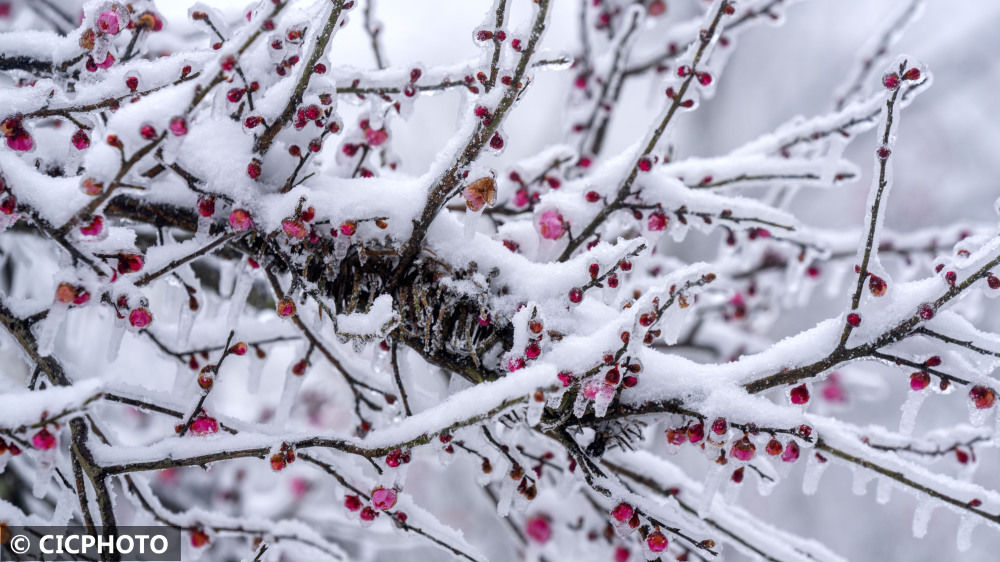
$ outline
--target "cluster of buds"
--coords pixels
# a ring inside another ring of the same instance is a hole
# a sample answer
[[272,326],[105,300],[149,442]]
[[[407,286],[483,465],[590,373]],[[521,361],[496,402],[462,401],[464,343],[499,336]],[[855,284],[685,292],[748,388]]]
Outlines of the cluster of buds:
[[[729,433],[729,424],[725,418],[719,417],[713,421],[707,433],[704,422],[699,420],[682,427],[667,429],[664,436],[671,447],[677,447],[690,442],[706,451],[710,447],[719,451],[715,461],[723,465],[728,462],[725,450]],[[729,443],[728,457],[744,462],[752,460],[758,449],[750,437],[759,431],[751,424],[740,437],[732,439]],[[763,449],[770,456],[780,456],[783,462],[790,463],[797,461],[801,451],[795,439],[790,439],[784,445],[773,433]],[[806,439],[811,433],[811,428],[802,425],[797,434]],[[743,473],[740,466],[733,475],[734,481],[741,482]],[[719,438],[714,440],[713,435]]]
[[270,465],[273,471],[278,471],[283,470],[288,465],[295,461],[296,457],[294,449],[285,442],[283,442],[279,451],[270,456]]
[[80,305],[84,304],[90,300],[90,293],[84,287],[75,285],[68,283],[61,283],[57,286],[55,298],[57,302],[70,305]]
[[16,456],[20,455],[22,451],[16,443],[12,442],[9,443],[2,439],[0,439],[0,456],[8,453],[12,456]]
[[894,72],[883,75],[882,83],[887,90],[897,90],[901,84],[901,80],[910,81],[918,81],[923,73],[916,67],[912,67],[901,74]]
[[34,141],[30,134],[24,126],[20,116],[9,117],[0,122],[0,131],[4,135],[8,147],[13,150],[24,152],[32,150],[34,146]]
[[543,350],[541,346],[545,339],[544,327],[541,319],[537,317],[537,309],[533,309],[531,317],[527,324],[529,341],[524,352],[524,356],[529,360],[537,360]]
[[[287,218],[282,221],[282,231],[290,238],[298,240],[303,240],[312,233],[306,225],[315,218],[315,211],[313,207],[309,207],[297,214],[296,216]],[[319,238],[313,232],[310,241],[315,241]]]
[[388,467],[397,468],[403,464],[407,464],[412,460],[409,451],[404,451],[398,448],[393,450],[385,457],[385,463]]
[[537,496],[538,491],[535,483],[535,479],[527,475],[523,467],[519,464],[515,463],[509,472],[508,477],[512,480],[518,482],[516,489],[517,492],[528,501],[534,500]]
[[403,91],[404,96],[408,97],[412,97],[416,95],[417,91],[416,83],[422,75],[422,70],[419,68],[413,68],[410,72],[410,78],[408,83],[404,86]]

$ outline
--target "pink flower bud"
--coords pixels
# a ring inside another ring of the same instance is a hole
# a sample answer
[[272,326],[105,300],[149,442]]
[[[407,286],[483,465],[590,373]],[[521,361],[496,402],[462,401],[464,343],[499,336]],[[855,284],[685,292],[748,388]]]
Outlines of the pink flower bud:
[[215,211],[215,198],[211,196],[201,196],[198,200],[198,210],[200,215],[204,217],[211,217]]
[[32,150],[34,146],[33,139],[27,131],[27,130],[19,126],[12,133],[7,135],[6,140],[9,148],[16,151],[25,152]]
[[533,540],[539,543],[545,543],[550,540],[552,533],[551,527],[547,518],[543,516],[535,516],[527,520],[526,525],[526,534]]
[[362,506],[360,499],[357,495],[349,495],[345,497],[344,504],[345,508],[352,512],[360,510]]
[[620,503],[612,510],[611,514],[617,521],[621,522],[625,522],[629,520],[634,512],[634,509],[628,504],[624,503]]
[[290,219],[284,219],[282,222],[282,228],[286,235],[292,238],[301,240],[305,238],[308,232],[304,224],[298,220]]
[[385,143],[388,137],[387,133],[382,129],[367,129],[365,132],[365,136],[367,143],[371,146],[379,146]]
[[90,145],[90,139],[85,130],[79,129],[72,135],[71,141],[74,147],[78,150],[83,150],[87,149]]
[[214,418],[206,416],[200,416],[191,423],[190,428],[191,432],[197,435],[208,435],[216,433],[218,430],[218,423]]
[[781,457],[783,462],[795,462],[799,457],[799,447],[795,441],[789,441],[783,452]]
[[108,53],[105,58],[101,63],[97,63],[96,67],[103,69],[108,69],[113,65],[115,61],[115,57],[110,53]]
[[83,235],[90,236],[99,236],[103,229],[103,217],[99,215],[94,217],[90,223],[81,227],[80,231]]
[[371,498],[373,507],[383,511],[391,509],[397,503],[397,495],[394,489],[379,487],[372,491]]
[[985,386],[977,385],[970,390],[969,395],[977,409],[987,409],[993,407],[995,400],[995,394],[993,390]]
[[286,296],[277,303],[277,312],[280,317],[288,317],[294,315],[296,312],[296,306],[294,302],[290,297]]
[[47,429],[43,427],[32,438],[32,443],[35,448],[39,450],[46,450],[53,449],[56,445],[56,439],[54,435],[50,433]]
[[801,405],[807,403],[810,397],[808,389],[804,383],[791,389],[790,394],[790,399],[793,404]]
[[234,209],[230,214],[228,221],[232,228],[237,231],[244,231],[253,228],[253,223],[249,212],[243,209]]
[[652,552],[656,553],[663,552],[667,547],[669,542],[666,536],[659,531],[655,531],[647,536],[647,545]]
[[650,231],[661,231],[665,229],[668,223],[668,219],[666,215],[660,212],[654,212],[649,215],[647,222],[647,226]]
[[98,17],[96,26],[99,31],[106,34],[114,35],[120,32],[119,18],[117,11],[109,10],[110,11],[101,12]]
[[923,371],[919,371],[911,374],[910,377],[910,386],[912,390],[917,391],[922,390],[928,386],[930,382],[930,378],[929,374]]
[[748,461],[753,458],[755,451],[755,446],[749,440],[747,436],[744,436],[743,438],[735,442],[731,448],[730,455],[737,459],[743,461]]
[[547,210],[540,215],[539,222],[539,232],[543,238],[554,240],[558,239],[564,234],[565,230],[564,220],[561,214],[554,210]]
[[183,116],[175,116],[170,120],[169,124],[169,128],[171,132],[174,136],[183,136],[187,134],[188,130],[186,120]]
[[143,328],[149,325],[152,321],[152,316],[150,312],[143,308],[138,308],[131,311],[129,315],[129,321],[131,325],[137,328]]

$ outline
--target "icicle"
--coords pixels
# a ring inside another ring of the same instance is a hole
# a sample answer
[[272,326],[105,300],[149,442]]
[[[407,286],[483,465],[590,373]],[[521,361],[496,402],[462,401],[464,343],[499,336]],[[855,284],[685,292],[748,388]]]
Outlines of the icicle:
[[480,220],[483,214],[485,206],[478,211],[477,213],[467,209],[463,216],[464,224],[464,237],[466,241],[472,241],[480,223]]
[[841,264],[828,266],[829,271],[827,278],[827,283],[825,289],[825,293],[828,298],[833,298],[839,295],[841,288],[845,283],[845,279],[849,272],[849,266],[846,260]]
[[601,386],[594,400],[594,407],[595,415],[599,418],[603,418],[615,396],[615,387],[605,384]]
[[658,324],[661,330],[661,336],[664,342],[670,345],[677,343],[682,329],[686,324],[685,321],[687,317],[686,311],[691,309],[675,305],[666,309],[661,318]]
[[334,245],[335,255],[338,261],[342,261],[346,257],[347,251],[351,243],[350,236],[342,235],[335,238]]
[[876,495],[876,500],[878,503],[883,505],[888,504],[891,498],[892,486],[892,481],[887,478],[880,478],[877,480]]
[[578,392],[576,397],[573,408],[574,415],[578,418],[582,418],[586,411],[589,400],[582,392]]
[[819,484],[821,477],[825,471],[829,463],[820,461],[816,454],[809,455],[803,478],[803,482],[802,486],[803,494],[808,495],[814,495],[818,489]]
[[176,369],[171,394],[172,396],[179,397],[183,395],[187,383],[195,377],[190,376],[190,368],[186,362],[179,362]]
[[46,357],[52,353],[57,335],[68,314],[68,306],[60,304],[51,307],[48,316],[39,322],[40,325],[37,336],[37,347],[39,355]]
[[786,304],[790,305],[797,301],[801,302],[801,296],[803,280],[808,279],[807,271],[810,262],[805,260],[790,260],[785,269],[785,284],[786,290],[783,299]]
[[978,521],[973,517],[963,515],[960,519],[958,530],[956,536],[956,545],[959,552],[966,552],[972,547],[972,534],[975,528],[978,524]]
[[671,221],[673,225],[669,227],[669,234],[675,243],[682,243],[688,234],[690,228],[688,224],[683,224],[678,221]]
[[933,510],[936,506],[932,500],[928,499],[921,499],[918,503],[913,516],[912,531],[914,538],[922,538],[926,535]]
[[902,414],[900,420],[899,433],[904,436],[908,436],[912,435],[916,422],[920,407],[930,392],[911,390],[901,407]]
[[699,518],[703,519],[709,516],[713,501],[716,494],[725,477],[725,471],[722,465],[713,464],[711,468],[708,470],[703,488],[703,492],[701,497],[698,502],[697,510]]
[[[194,238],[200,245],[206,244],[209,240],[209,236],[210,230],[215,221],[210,217],[204,217],[199,214],[197,227]],[[220,293],[226,289],[222,288],[228,286],[221,283],[223,270],[228,268],[220,268]]]
[[245,265],[241,264],[236,274],[236,280],[233,291],[233,295],[230,302],[227,319],[227,328],[232,329],[236,326],[238,320],[246,304],[247,299],[252,289],[253,283],[253,278],[249,273],[245,271]]
[[759,495],[763,497],[769,497],[777,485],[778,479],[773,475],[769,475],[770,479],[761,477],[757,479],[757,490]]
[[115,319],[112,326],[109,336],[106,357],[109,362],[113,362],[117,359],[122,343],[126,329],[125,321],[121,319]]
[[516,484],[515,481],[509,478],[503,478],[501,485],[497,503],[497,514],[501,517],[507,517],[510,512],[510,508]]
[[187,346],[197,313],[186,305],[182,305],[180,308],[177,326],[177,344],[181,349]]
[[265,360],[257,358],[250,358],[248,375],[247,380],[247,391],[253,394],[256,394],[259,388],[265,363]]
[[54,448],[42,451],[38,451],[36,458],[38,467],[35,472],[35,479],[33,485],[32,492],[35,497],[39,499],[44,498],[48,490],[51,479],[55,469],[56,461],[57,448]]
[[545,402],[536,400],[533,397],[529,399],[526,414],[527,421],[530,426],[535,426],[539,424],[544,410]]
[[289,371],[286,375],[280,400],[275,412],[274,423],[280,427],[288,419],[304,377],[294,374]]
[[[241,275],[246,267],[245,264],[241,263],[237,266],[233,267],[219,267],[219,279],[218,284],[220,296],[224,298],[231,297],[236,287],[236,276]],[[204,245],[209,242],[206,231],[206,238],[203,242]]]
[[[732,505],[736,504],[738,501],[740,493],[743,487],[742,483],[737,483],[731,480],[731,478],[724,490],[723,497],[725,503]],[[745,473],[747,472],[744,468]]]
[[867,492],[867,485],[875,476],[868,470],[852,467],[852,491],[855,495],[864,496]]
[[[759,496],[765,497],[769,496],[777,485],[779,479],[779,475],[773,464],[765,458],[760,458],[754,463],[760,474],[755,480]],[[782,464],[792,464],[790,463],[779,463]]]

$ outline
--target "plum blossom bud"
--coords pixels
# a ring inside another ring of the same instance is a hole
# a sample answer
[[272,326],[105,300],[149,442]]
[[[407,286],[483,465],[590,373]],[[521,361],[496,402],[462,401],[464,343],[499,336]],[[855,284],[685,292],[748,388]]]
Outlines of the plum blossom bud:
[[391,509],[397,503],[397,494],[395,490],[388,488],[379,487],[372,491],[371,498],[373,507],[383,511]]
[[538,225],[541,236],[546,239],[557,240],[565,233],[565,223],[561,214],[554,210],[547,210],[540,215]]
[[540,515],[529,518],[526,523],[526,533],[533,541],[540,543],[546,543],[551,539],[552,531],[548,518]]
[[294,219],[286,219],[282,221],[282,228],[285,234],[290,237],[301,240],[305,238],[308,233],[308,231],[302,222]]
[[137,328],[143,328],[149,325],[152,321],[152,314],[144,308],[138,308],[131,311],[129,315],[129,321],[131,325]]
[[234,209],[230,214],[228,221],[232,228],[237,231],[244,231],[253,227],[253,223],[249,212],[243,209]]
[[119,17],[117,11],[113,10],[109,10],[100,13],[98,17],[96,27],[102,33],[114,35],[120,32],[120,26]]
[[277,303],[277,312],[279,316],[284,317],[288,317],[294,315],[296,312],[296,306],[294,302],[290,297],[286,296]]
[[218,423],[214,418],[203,415],[195,419],[190,426],[190,431],[197,435],[208,435],[216,433],[218,430]]
[[494,180],[490,177],[483,177],[469,184],[463,191],[463,195],[468,209],[473,212],[478,212],[485,206],[493,204],[495,200],[496,188]]
[[57,445],[55,436],[43,427],[32,438],[32,445],[39,450],[48,450],[53,448]]

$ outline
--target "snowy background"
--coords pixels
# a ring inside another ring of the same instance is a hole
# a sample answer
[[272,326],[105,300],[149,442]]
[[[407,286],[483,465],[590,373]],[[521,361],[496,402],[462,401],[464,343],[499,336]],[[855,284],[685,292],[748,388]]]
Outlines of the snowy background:
[[[929,1],[922,16],[891,50],[918,58],[934,75],[933,86],[904,111],[895,152],[895,185],[886,218],[886,226],[900,233],[938,225],[995,222],[1000,170],[1000,119],[996,114],[996,94],[1000,89],[1000,33],[1000,4],[989,0]],[[901,2],[894,0],[812,0],[793,4],[782,27],[758,26],[743,34],[714,95],[696,112],[682,116],[672,138],[677,157],[721,155],[797,115],[811,116],[831,110],[836,90],[855,63],[858,49]],[[781,528],[820,541],[849,560],[994,560],[1000,546],[1000,533],[981,526],[974,531],[972,550],[959,554],[954,545],[959,518],[945,509],[936,510],[925,538],[913,539],[911,528],[916,499],[897,491],[888,505],[877,505],[872,481],[863,497],[852,493],[852,471],[834,465],[823,478],[817,495],[803,496],[799,484],[804,463],[797,464],[792,475],[765,498],[746,485],[738,501],[750,511]],[[481,50],[472,41],[472,30],[482,22],[490,3],[478,0],[378,0],[386,59],[394,67],[447,65],[476,57]],[[464,458],[447,469],[455,474],[422,479],[421,474],[440,470],[436,455],[418,456],[409,471],[407,491],[445,522],[461,530],[494,561],[515,559],[486,498],[471,479],[462,478]],[[509,148],[490,165],[499,170],[560,140],[566,131],[565,102],[571,82],[557,72],[539,72],[535,83],[505,124]],[[870,180],[874,131],[852,144],[845,155],[863,171],[858,181],[800,195],[790,209],[805,224],[832,229],[861,229]],[[459,127],[460,93],[452,92],[423,99],[405,126],[397,128],[394,145],[405,173],[422,174]],[[860,363],[842,370],[856,384],[845,405],[823,405],[861,425],[873,423],[895,428],[905,393],[899,384],[885,384],[900,373],[871,363]],[[662,101],[662,89],[657,81],[638,79],[626,86],[608,141],[607,155],[623,150],[647,130]],[[786,309],[767,335],[775,341],[838,313],[844,301],[843,292],[811,300],[808,307]],[[578,0],[555,0],[542,49],[575,51]],[[374,62],[362,25],[349,25],[336,39],[330,55],[332,64],[370,68]],[[955,393],[948,407],[925,409],[916,431],[965,420],[964,393]],[[663,241],[658,251],[690,259],[718,247],[718,234],[708,237],[690,237],[681,244]],[[187,0],[160,1],[159,5],[174,34],[189,28]],[[408,544],[396,559],[447,560],[440,550]],[[681,454],[681,463],[696,480],[706,465],[704,457]],[[231,0],[205,1],[236,20],[246,6]],[[667,18],[693,15],[696,1],[672,0]],[[142,368],[144,357],[126,347],[116,369]],[[982,470],[971,478],[993,490],[1000,484],[997,474]],[[275,370],[295,355],[293,349],[278,350],[272,358]],[[247,501],[269,502],[282,493],[261,486],[261,496]],[[319,511],[335,498],[307,497],[304,501]],[[982,329],[1000,329],[988,310],[978,322]],[[958,474],[950,456],[934,466],[939,471]],[[997,466],[996,450],[984,450],[983,466]],[[437,397],[430,392],[413,400],[429,406]],[[649,447],[663,453],[662,431]],[[242,397],[234,392],[230,405],[238,409]],[[514,20],[526,18],[515,1]],[[728,550],[723,558],[738,560],[740,555]],[[656,36],[641,39],[656,44]]]

